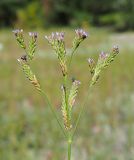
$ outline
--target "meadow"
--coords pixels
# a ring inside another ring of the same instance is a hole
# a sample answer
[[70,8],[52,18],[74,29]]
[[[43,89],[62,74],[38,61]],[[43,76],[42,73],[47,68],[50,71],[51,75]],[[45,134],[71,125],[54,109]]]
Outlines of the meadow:
[[[79,124],[73,145],[72,156],[72,160],[80,159],[85,160],[134,160],[134,81],[134,72],[133,68],[134,62],[134,32],[117,33],[105,28],[90,28],[86,30],[89,32],[89,37],[83,42],[73,58],[71,75],[82,82],[79,91],[74,110],[74,120],[76,119],[81,105],[84,100],[89,83],[90,75],[87,59],[90,57],[97,59],[97,57],[101,51],[109,52],[112,49],[113,45],[119,45],[120,53],[112,64],[102,74],[98,83],[93,89],[89,99],[86,103],[85,111]],[[67,147],[62,134],[46,103],[24,76],[17,60],[23,53],[17,44],[11,30],[1,30],[0,33],[0,160],[66,160],[66,147]],[[73,29],[65,28],[60,29],[55,28],[47,30],[38,30],[39,35],[38,46],[35,59],[32,65],[34,71],[39,79],[42,86],[51,100],[60,116],[61,94],[61,71],[60,73],[56,57],[44,37],[45,34],[48,35],[53,31],[65,31],[65,39],[68,53],[70,52],[71,40],[74,36]],[[28,29],[25,33],[27,42],[28,36]]]

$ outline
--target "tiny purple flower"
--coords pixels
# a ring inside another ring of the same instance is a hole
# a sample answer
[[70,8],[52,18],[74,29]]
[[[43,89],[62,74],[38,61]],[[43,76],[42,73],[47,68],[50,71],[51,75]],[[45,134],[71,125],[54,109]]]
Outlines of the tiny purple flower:
[[113,52],[116,52],[117,55],[119,53],[119,49],[118,45],[114,45],[113,48]]
[[118,49],[118,45],[114,45],[113,47],[114,49]]
[[107,58],[108,57],[108,53],[107,55],[106,53],[102,51],[99,56],[100,59],[103,60]]
[[76,80],[74,80],[73,84],[76,85],[80,85],[82,83],[80,81]]
[[23,33],[23,29],[16,29],[12,31],[16,37],[21,34]]
[[88,58],[88,61],[89,65],[95,64],[94,63],[94,59],[90,58]]
[[54,42],[55,41],[63,42],[64,40],[64,32],[54,32],[56,33],[51,32],[53,33],[49,36],[45,36],[45,37],[49,42],[50,43]]
[[57,38],[59,41],[63,41],[64,39],[64,32],[60,32]]
[[87,38],[88,37],[88,33],[86,32],[82,29],[76,29],[75,31],[78,37],[78,38],[83,39]]
[[37,32],[29,32],[29,36],[35,38],[33,39],[37,39],[37,34],[38,36]]

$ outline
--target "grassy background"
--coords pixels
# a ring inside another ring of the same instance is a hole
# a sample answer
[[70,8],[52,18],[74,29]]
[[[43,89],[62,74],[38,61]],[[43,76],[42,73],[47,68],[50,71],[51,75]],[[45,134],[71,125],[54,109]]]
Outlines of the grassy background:
[[[72,160],[76,159],[91,160],[134,160],[134,84],[133,86],[134,72],[133,68],[134,60],[134,47],[132,43],[134,40],[134,32],[119,33],[115,33],[107,29],[91,28],[89,31],[89,38],[83,42],[74,57],[72,66],[71,77],[74,77],[82,82],[80,87],[76,105],[74,108],[74,121],[78,114],[80,106],[84,100],[89,82],[90,76],[87,60],[90,57],[97,59],[98,54],[103,50],[109,52],[114,44],[118,44],[120,49],[120,53],[114,62],[103,72],[99,81],[93,90],[88,101],[87,100],[85,111],[80,122],[73,145]],[[66,144],[57,124],[45,102],[25,78],[16,60],[19,57],[23,54],[23,51],[18,47],[14,37],[11,32],[11,30],[1,30],[0,33],[0,160],[55,160],[66,159]],[[32,64],[33,69],[40,81],[44,89],[47,93],[58,111],[60,111],[61,97],[61,83],[62,79],[56,57],[50,47],[44,39],[45,34],[49,35],[53,30],[39,30],[38,50],[36,58]],[[68,53],[70,51],[71,43],[70,39],[74,38],[74,33],[72,29],[65,28],[59,29],[66,32],[65,39]],[[59,30],[54,27],[53,31]],[[28,38],[26,34],[26,42]]]

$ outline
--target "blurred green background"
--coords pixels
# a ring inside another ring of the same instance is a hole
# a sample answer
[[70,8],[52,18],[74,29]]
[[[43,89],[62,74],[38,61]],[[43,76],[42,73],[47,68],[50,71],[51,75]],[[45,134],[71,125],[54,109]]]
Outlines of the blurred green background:
[[15,40],[12,30],[15,28],[23,28],[25,32],[25,39],[28,40],[28,31],[35,31],[39,32],[37,54],[32,66],[44,89],[47,93],[55,107],[58,113],[60,113],[61,95],[61,84],[62,78],[56,58],[50,47],[44,39],[44,35],[48,35],[53,31],[65,31],[65,39],[68,54],[72,45],[71,39],[75,36],[74,29],[79,27],[84,29],[89,33],[89,37],[82,43],[74,57],[72,67],[72,77],[74,77],[82,82],[74,109],[74,121],[79,113],[80,105],[83,103],[86,93],[90,76],[87,60],[90,57],[97,59],[97,57],[101,51],[109,52],[112,47],[117,44],[120,49],[120,53],[112,64],[101,75],[100,80],[94,88],[86,105],[85,111],[80,122],[73,144],[72,156],[72,160],[80,159],[85,160],[134,160],[134,87],[133,83],[134,77],[134,72],[133,68],[134,62],[134,0],[115,0],[111,1],[105,0],[49,0],[0,0],[0,160],[65,160],[67,147],[63,136],[59,128],[46,103],[29,83],[24,76],[16,60],[23,54],[23,50],[20,49]]

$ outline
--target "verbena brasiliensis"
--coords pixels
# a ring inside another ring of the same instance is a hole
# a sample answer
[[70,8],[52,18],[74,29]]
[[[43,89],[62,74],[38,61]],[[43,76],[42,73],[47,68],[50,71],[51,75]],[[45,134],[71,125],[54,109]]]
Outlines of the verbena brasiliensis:
[[45,38],[52,47],[53,48],[58,59],[63,78],[63,81],[61,89],[62,91],[62,98],[61,109],[63,120],[64,121],[60,120],[56,113],[56,112],[49,99],[45,92],[43,90],[38,80],[35,75],[32,71],[30,66],[30,62],[34,59],[37,44],[37,40],[38,36],[37,33],[31,32],[29,32],[30,40],[28,45],[26,45],[24,40],[23,31],[22,29],[18,29],[13,31],[17,41],[21,48],[25,50],[25,55],[22,55],[18,60],[23,70],[25,75],[34,86],[39,92],[42,96],[44,96],[60,127],[68,143],[68,160],[72,159],[71,158],[71,146],[73,139],[74,134],[76,130],[84,108],[85,104],[85,102],[88,98],[89,93],[89,89],[96,84],[100,76],[101,72],[104,68],[108,67],[110,63],[114,60],[116,56],[119,52],[118,46],[114,46],[110,54],[107,54],[103,52],[100,53],[97,63],[92,59],[90,57],[88,60],[89,69],[92,77],[89,81],[88,92],[88,93],[82,106],[80,112],[76,121],[72,125],[72,118],[73,114],[72,111],[76,98],[78,92],[79,84],[80,86],[80,81],[73,79],[72,83],[73,84],[69,87],[68,83],[70,78],[68,72],[70,72],[72,59],[75,52],[81,43],[85,39],[89,36],[88,35],[84,30],[80,29],[75,30],[76,35],[73,41],[72,46],[72,51],[70,56],[68,55],[67,57],[67,53],[65,48],[64,33],[65,32],[59,32],[53,33],[49,36],[45,36]]

